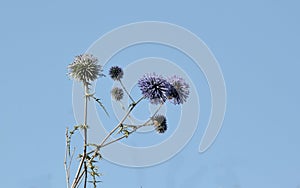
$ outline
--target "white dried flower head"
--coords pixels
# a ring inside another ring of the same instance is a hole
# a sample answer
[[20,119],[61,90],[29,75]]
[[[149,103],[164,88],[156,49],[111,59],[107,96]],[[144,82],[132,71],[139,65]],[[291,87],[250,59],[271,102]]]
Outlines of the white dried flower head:
[[104,74],[102,74],[102,66],[98,64],[98,59],[92,55],[90,54],[81,54],[83,55],[76,56],[73,62],[74,63],[69,64],[68,68],[69,70],[69,76],[75,80],[80,81],[84,83],[90,83],[90,82],[95,80],[100,76],[104,76]]

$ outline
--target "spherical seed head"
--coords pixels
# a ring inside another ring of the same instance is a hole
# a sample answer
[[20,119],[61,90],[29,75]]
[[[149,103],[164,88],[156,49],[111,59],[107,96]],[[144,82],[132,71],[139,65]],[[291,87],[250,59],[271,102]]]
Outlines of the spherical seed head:
[[187,101],[187,99],[189,95],[189,86],[185,81],[184,79],[180,77],[175,75],[175,76],[170,77],[168,80],[169,82],[172,86],[171,90],[169,90],[169,98],[173,104],[182,104]]
[[152,120],[156,130],[159,133],[164,133],[167,129],[167,124],[166,117],[162,115],[157,115],[153,117]]
[[114,66],[110,68],[109,73],[110,77],[114,80],[119,80],[123,78],[123,74],[124,74],[123,70],[119,67],[118,66]]
[[114,87],[111,91],[111,94],[113,98],[117,101],[119,101],[123,98],[124,94],[123,89],[122,89],[118,87]]
[[95,80],[100,76],[104,76],[104,74],[102,74],[102,66],[98,64],[98,59],[92,55],[90,54],[81,54],[83,55],[76,56],[73,62],[74,63],[69,64],[68,68],[69,70],[69,76],[75,80],[80,81],[84,83],[88,83]]
[[161,104],[165,102],[167,98],[167,94],[165,93],[167,92],[169,87],[171,87],[169,82],[161,76],[154,73],[152,74],[147,74],[142,77],[138,82],[138,85],[144,96],[144,97],[149,99],[152,104]]

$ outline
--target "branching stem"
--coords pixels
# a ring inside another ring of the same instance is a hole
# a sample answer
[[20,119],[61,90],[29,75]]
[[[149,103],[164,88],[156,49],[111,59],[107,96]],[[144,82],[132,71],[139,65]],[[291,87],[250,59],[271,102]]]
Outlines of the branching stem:
[[[131,134],[142,127],[149,125],[150,122],[153,118],[159,111],[161,108],[163,104],[161,104],[150,118],[144,123],[140,125],[134,126],[129,126],[134,129],[133,130],[129,132],[129,136]],[[120,137],[107,143],[100,145],[100,148],[102,148],[113,143],[118,141],[122,139],[127,137],[128,136],[124,135]]]

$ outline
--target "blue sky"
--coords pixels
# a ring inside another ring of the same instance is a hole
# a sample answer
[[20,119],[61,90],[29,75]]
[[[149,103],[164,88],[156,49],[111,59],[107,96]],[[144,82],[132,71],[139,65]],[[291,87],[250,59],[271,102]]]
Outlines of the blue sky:
[[[179,25],[193,32],[205,42],[217,59],[223,72],[227,90],[227,108],[223,127],[212,147],[204,153],[198,153],[198,147],[204,128],[201,123],[205,124],[208,118],[205,110],[197,131],[187,146],[171,160],[157,166],[146,168],[125,168],[103,160],[100,164],[103,175],[103,187],[116,187],[122,185],[129,187],[160,187],[251,188],[255,187],[260,188],[296,188],[300,186],[300,138],[299,107],[300,103],[299,72],[300,15],[299,11],[300,5],[297,0],[210,1],[138,1],[39,1],[29,0],[27,1],[1,1],[0,6],[0,43],[2,55],[0,81],[1,85],[0,128],[1,165],[0,180],[1,187],[48,188],[65,186],[65,177],[63,165],[65,127],[75,124],[72,108],[72,83],[66,76],[66,66],[72,61],[74,56],[83,53],[96,40],[104,34],[122,25],[140,21],[163,21]],[[128,52],[129,57],[124,53],[122,57],[127,61],[136,59],[133,53]],[[170,55],[169,59],[176,59],[176,55]],[[193,78],[197,79],[197,74],[191,74]],[[203,95],[207,96],[207,91],[203,91]],[[109,69],[105,67],[106,74]]]

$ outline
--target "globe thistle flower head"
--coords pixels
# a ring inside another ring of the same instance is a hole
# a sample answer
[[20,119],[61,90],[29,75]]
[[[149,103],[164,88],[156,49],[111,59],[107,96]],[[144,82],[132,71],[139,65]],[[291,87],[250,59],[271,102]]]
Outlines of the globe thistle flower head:
[[[187,99],[189,95],[189,86],[185,81],[184,79],[180,77],[175,75],[175,76],[170,77],[168,80],[170,84],[171,84],[173,88],[168,92],[169,94],[169,98],[173,104],[182,104],[187,101]],[[175,89],[176,91],[173,90]]]
[[167,94],[166,93],[169,89],[171,87],[169,82],[161,76],[157,75],[154,73],[152,74],[147,74],[142,77],[138,82],[138,85],[143,94],[145,98],[149,99],[152,104],[161,104],[165,102],[167,98]]
[[109,73],[110,77],[114,80],[118,80],[122,79],[124,73],[122,69],[121,68],[117,66],[114,66],[110,68]]
[[68,75],[75,80],[80,81],[84,83],[88,83],[95,80],[100,76],[104,76],[104,74],[102,74],[102,66],[98,64],[98,59],[92,55],[90,54],[81,54],[83,55],[76,56],[74,60],[68,67],[69,71]]
[[123,98],[124,94],[123,89],[122,89],[118,87],[114,87],[111,91],[111,94],[113,98],[117,101],[119,101]]
[[167,124],[166,117],[162,115],[157,115],[153,117],[152,120],[156,130],[159,133],[164,133],[167,129]]
[[179,96],[177,91],[174,86],[170,84],[170,87],[169,85],[167,92],[166,90],[166,95],[169,100],[170,98],[170,100],[174,98],[178,98],[178,96]]

